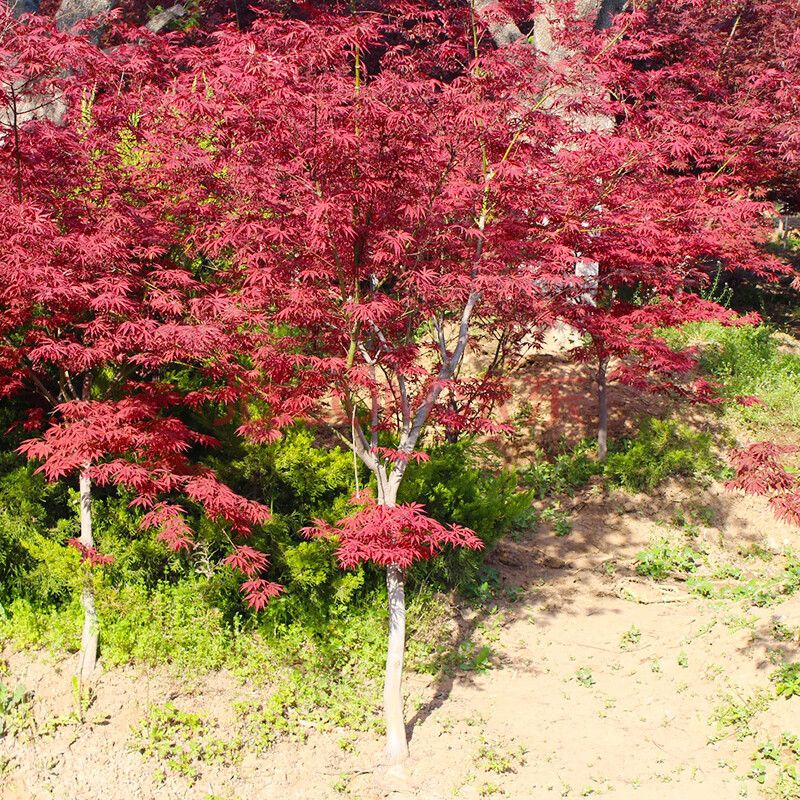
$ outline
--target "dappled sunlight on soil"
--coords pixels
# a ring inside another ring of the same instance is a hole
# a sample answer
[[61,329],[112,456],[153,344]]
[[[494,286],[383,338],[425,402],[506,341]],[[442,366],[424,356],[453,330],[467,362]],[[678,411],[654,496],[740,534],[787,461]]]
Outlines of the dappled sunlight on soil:
[[[783,660],[797,660],[800,601],[790,598],[774,605],[755,605],[752,594],[720,600],[721,588],[781,570],[783,547],[800,545],[798,531],[773,521],[764,502],[727,493],[721,485],[670,481],[652,495],[607,491],[597,482],[559,502],[572,527],[561,537],[551,521],[499,543],[487,560],[488,590],[479,605],[452,608],[457,634],[450,668],[437,676],[411,674],[405,682],[412,758],[401,770],[382,767],[379,735],[317,730],[310,721],[306,742],[280,742],[261,756],[239,735],[234,703],[258,698],[258,691],[224,673],[176,680],[165,671],[124,670],[101,673],[95,684],[96,698],[83,725],[61,725],[45,736],[47,725],[71,712],[70,662],[18,653],[5,653],[11,678],[33,691],[39,736],[32,741],[0,739],[0,757],[8,759],[2,799],[129,800],[160,798],[244,800],[352,798],[538,798],[606,795],[616,798],[693,798],[759,796],[751,759],[758,746],[787,732],[799,733],[797,697],[777,697],[769,676]],[[132,731],[153,703],[171,702],[181,710],[206,715],[216,737],[236,744],[233,763],[200,763],[195,781],[173,772],[164,776],[132,744]],[[710,598],[697,595],[684,572],[659,581],[636,574],[637,553],[661,539],[705,554],[697,574],[708,582]]]

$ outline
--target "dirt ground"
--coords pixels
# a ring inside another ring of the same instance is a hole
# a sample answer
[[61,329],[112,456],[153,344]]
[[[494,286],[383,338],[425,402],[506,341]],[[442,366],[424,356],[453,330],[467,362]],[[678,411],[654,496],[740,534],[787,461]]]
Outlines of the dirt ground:
[[[0,738],[1,800],[219,800],[268,800],[502,798],[612,797],[618,800],[758,797],[794,764],[752,759],[760,744],[778,742],[782,733],[800,734],[800,697],[778,697],[769,676],[780,663],[797,661],[800,598],[762,607],[747,599],[709,599],[692,592],[683,575],[660,582],[638,576],[633,569],[637,552],[663,537],[708,551],[701,570],[715,587],[736,571],[740,584],[779,567],[786,545],[800,550],[800,532],[776,522],[762,501],[730,495],[716,482],[704,488],[673,482],[652,496],[607,492],[597,483],[563,502],[572,530],[561,536],[545,521],[536,530],[502,542],[488,558],[495,592],[482,609],[452,609],[461,633],[463,664],[448,677],[409,675],[405,683],[411,758],[402,769],[389,770],[381,764],[381,742],[376,735],[312,730],[306,743],[285,742],[258,757],[244,740],[237,764],[201,763],[195,783],[175,773],[159,774],[158,763],[132,747],[132,730],[153,703],[171,702],[184,711],[201,712],[216,721],[215,737],[232,737],[236,721],[235,702],[253,697],[253,690],[224,673],[176,681],[173,675],[132,670],[101,672],[95,684],[96,698],[84,724],[56,726],[51,735]],[[72,661],[54,661],[47,656],[5,652],[9,685],[22,684],[34,694],[37,725],[70,713]],[[795,797],[785,780],[780,797]],[[748,555],[757,544],[761,558]]]

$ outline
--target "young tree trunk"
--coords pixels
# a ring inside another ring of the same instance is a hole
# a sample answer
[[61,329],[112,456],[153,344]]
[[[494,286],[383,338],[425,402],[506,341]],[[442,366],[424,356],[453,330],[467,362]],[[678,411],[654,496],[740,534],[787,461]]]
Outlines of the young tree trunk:
[[597,390],[599,415],[598,430],[598,457],[601,461],[605,459],[607,455],[608,419],[607,382],[606,376],[607,364],[607,359],[601,358],[599,362],[596,379],[597,383]]
[[401,568],[396,564],[392,564],[387,567],[387,586],[389,617],[389,632],[384,689],[384,707],[387,737],[386,744],[386,757],[390,765],[401,764],[409,755],[403,710],[402,685],[402,675],[404,658],[406,610],[404,588],[404,579]]
[[[99,626],[96,612],[93,592],[89,585],[83,588],[82,603],[84,611],[84,622],[81,643],[81,647],[76,675],[82,683],[86,681],[94,670],[97,658]],[[82,470],[79,477],[80,497],[80,518],[81,530],[80,541],[84,546],[93,547],[94,543],[92,529],[91,506],[92,506],[91,481],[87,470]]]

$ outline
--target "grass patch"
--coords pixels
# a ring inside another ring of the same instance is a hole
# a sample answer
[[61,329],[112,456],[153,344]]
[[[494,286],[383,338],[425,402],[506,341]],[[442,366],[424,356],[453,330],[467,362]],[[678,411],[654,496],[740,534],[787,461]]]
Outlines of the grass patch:
[[719,459],[711,452],[712,438],[710,433],[693,431],[687,426],[672,420],[660,420],[653,418],[644,418],[636,437],[622,443],[622,452],[612,453],[607,459],[603,473],[606,480],[611,486],[619,486],[633,493],[651,490],[667,478],[678,475],[692,476],[702,473],[712,473],[719,470]]
[[146,757],[156,760],[158,764],[153,776],[157,780],[164,780],[168,772],[179,775],[187,779],[190,784],[194,784],[200,776],[199,764],[219,764],[230,767],[240,759],[241,742],[237,739],[231,742],[215,737],[214,732],[218,726],[215,720],[207,716],[181,711],[168,702],[165,706],[151,706],[145,719],[133,728],[132,746]]
[[762,403],[747,406],[736,403],[730,404],[729,411],[754,427],[768,427],[778,425],[800,425],[800,394],[796,391],[800,378],[800,357],[791,353],[781,352],[778,340],[770,327],[763,325],[755,326],[727,327],[715,322],[698,322],[665,332],[665,336],[672,346],[680,348],[699,346],[702,351],[700,365],[715,380],[723,385],[725,394],[731,401],[738,397],[757,396]]
[[688,545],[677,545],[664,538],[652,544],[637,555],[635,567],[637,574],[657,580],[663,580],[676,573],[683,575],[694,572],[703,563],[704,554]]

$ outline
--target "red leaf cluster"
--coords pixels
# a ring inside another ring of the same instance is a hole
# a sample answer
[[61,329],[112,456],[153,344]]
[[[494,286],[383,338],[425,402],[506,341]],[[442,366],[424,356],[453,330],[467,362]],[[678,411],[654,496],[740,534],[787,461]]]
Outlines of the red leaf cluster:
[[389,506],[378,503],[369,491],[364,491],[352,498],[351,503],[359,507],[354,513],[332,525],[315,519],[315,526],[302,529],[302,533],[309,537],[331,538],[337,542],[336,557],[343,568],[350,568],[367,561],[383,566],[395,564],[405,568],[420,560],[426,560],[437,554],[446,545],[480,550],[485,546],[472,530],[456,525],[443,525],[425,514],[423,505],[412,503]]
[[93,547],[86,546],[76,538],[71,538],[66,541],[69,546],[73,547],[79,551],[82,563],[88,563],[93,566],[101,566],[113,563],[114,558],[103,554]]
[[800,479],[796,470],[790,471],[784,466],[787,457],[800,453],[800,447],[769,442],[760,442],[732,451],[729,455],[736,476],[726,483],[727,489],[740,490],[748,494],[768,497],[772,508],[778,518],[791,524],[800,525]]
[[[257,441],[270,441],[296,417],[324,418],[335,400],[346,417],[333,423],[389,494],[359,498],[360,509],[334,526],[319,524],[308,535],[338,536],[341,563],[412,564],[447,545],[480,547],[472,532],[431,521],[419,505],[390,503],[429,420],[443,425],[448,435],[503,428],[494,412],[506,395],[501,372],[552,321],[565,320],[586,338],[575,357],[615,362],[617,379],[645,388],[672,389],[694,399],[713,399],[714,386],[681,378],[695,363],[694,353],[675,353],[655,331],[702,318],[736,324],[735,316],[699,294],[718,268],[774,278],[781,269],[761,248],[770,208],[763,186],[785,201],[796,199],[800,163],[798,10],[774,0],[751,0],[739,11],[715,0],[651,3],[619,16],[610,34],[600,33],[558,1],[564,24],[552,27],[561,56],[548,58],[521,40],[506,52],[464,36],[468,5],[387,0],[350,12],[346,4],[307,2],[293,20],[265,11],[247,32],[225,27],[191,44],[121,30],[119,46],[105,51],[35,20],[20,24],[6,17],[0,31],[0,103],[16,112],[0,118],[0,234],[5,244],[0,270],[0,394],[39,395],[31,416],[42,432],[22,446],[52,480],[88,466],[92,480],[131,488],[149,526],[177,549],[190,544],[182,497],[239,535],[266,518],[266,509],[228,490],[208,471],[191,466],[190,450],[214,443],[191,429],[183,413],[254,398],[254,413],[239,430]],[[752,450],[742,462],[741,489],[775,492],[775,504],[789,515],[793,491],[773,454]],[[243,590],[256,608],[279,589],[259,576],[267,557],[238,545],[226,561],[248,577]],[[508,13],[540,12],[540,4],[520,2],[482,12],[489,27]],[[462,369],[466,356],[483,352],[492,364],[482,375]],[[596,280],[576,273],[576,265],[598,264]]]

